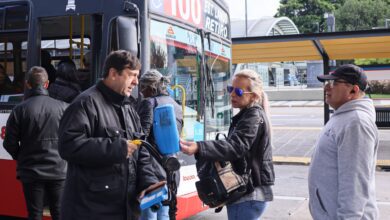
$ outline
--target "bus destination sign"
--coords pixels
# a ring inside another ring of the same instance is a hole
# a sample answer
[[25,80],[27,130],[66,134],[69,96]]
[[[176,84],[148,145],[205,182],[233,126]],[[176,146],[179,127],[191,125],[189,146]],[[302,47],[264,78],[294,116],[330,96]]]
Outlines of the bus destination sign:
[[202,28],[206,30],[216,34],[228,40],[230,36],[229,23],[229,18],[227,12],[222,9],[219,5],[210,0],[149,0],[149,7],[150,11],[161,15],[173,17],[179,20],[197,27]]

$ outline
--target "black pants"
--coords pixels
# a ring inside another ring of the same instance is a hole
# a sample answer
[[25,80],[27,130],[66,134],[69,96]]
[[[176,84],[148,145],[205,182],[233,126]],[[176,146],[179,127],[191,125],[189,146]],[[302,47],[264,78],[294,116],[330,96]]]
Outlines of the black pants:
[[58,220],[60,215],[60,208],[62,193],[63,193],[65,180],[23,180],[22,182],[28,213],[28,220],[41,220],[43,214],[44,202],[45,194],[48,199],[50,212],[53,220]]

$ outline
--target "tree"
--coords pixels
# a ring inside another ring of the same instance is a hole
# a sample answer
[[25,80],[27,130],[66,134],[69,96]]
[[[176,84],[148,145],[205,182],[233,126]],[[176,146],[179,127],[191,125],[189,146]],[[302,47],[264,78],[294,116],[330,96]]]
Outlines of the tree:
[[[384,28],[385,24],[385,19],[390,19],[390,0],[347,0],[343,6],[338,9],[335,13],[337,22],[336,29],[340,31],[369,30],[375,28]],[[386,64],[390,63],[390,59],[355,59],[355,64],[360,65]]]
[[344,5],[335,11],[336,21],[336,29],[339,31],[345,31],[366,30],[371,29],[377,27],[385,27],[385,19],[390,15],[390,11],[388,8],[390,4],[390,1],[380,0],[347,0]]
[[301,33],[306,33],[323,32],[326,30],[327,26],[324,16],[325,13],[333,12],[338,8],[342,6],[345,0],[280,0],[280,6],[276,15],[278,17],[285,16],[291,19],[295,24]]

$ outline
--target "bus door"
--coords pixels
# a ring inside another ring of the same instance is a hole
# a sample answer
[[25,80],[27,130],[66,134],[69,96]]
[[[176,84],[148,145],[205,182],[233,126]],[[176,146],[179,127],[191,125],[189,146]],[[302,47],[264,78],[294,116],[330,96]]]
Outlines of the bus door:
[[[52,17],[45,17],[39,18],[38,27],[40,31],[37,38],[39,43],[35,46],[40,49],[42,55],[42,50],[51,55],[51,64],[55,67],[62,59],[69,58],[73,60],[78,70],[78,78],[84,90],[93,85],[101,78],[102,74],[103,63],[107,54],[111,51],[122,49],[128,50],[137,55],[139,52],[138,28],[136,24],[137,19],[122,15],[111,18],[104,17],[110,21],[103,21],[103,15],[98,14],[75,15]],[[46,62],[41,55],[40,65]],[[109,30],[108,33],[103,33],[103,29]]]

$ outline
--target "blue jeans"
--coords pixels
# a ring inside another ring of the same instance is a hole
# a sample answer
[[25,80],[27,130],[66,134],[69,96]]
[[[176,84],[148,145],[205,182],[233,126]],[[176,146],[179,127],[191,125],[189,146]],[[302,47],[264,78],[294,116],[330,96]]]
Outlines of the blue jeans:
[[262,201],[257,201],[251,200],[253,201],[247,201],[235,204],[227,205],[227,209],[228,219],[231,220],[245,219],[246,220],[258,220],[264,211],[267,205],[267,203]]
[[143,210],[141,214],[141,220],[169,220],[169,206],[162,206],[157,212],[153,212],[150,208]]

